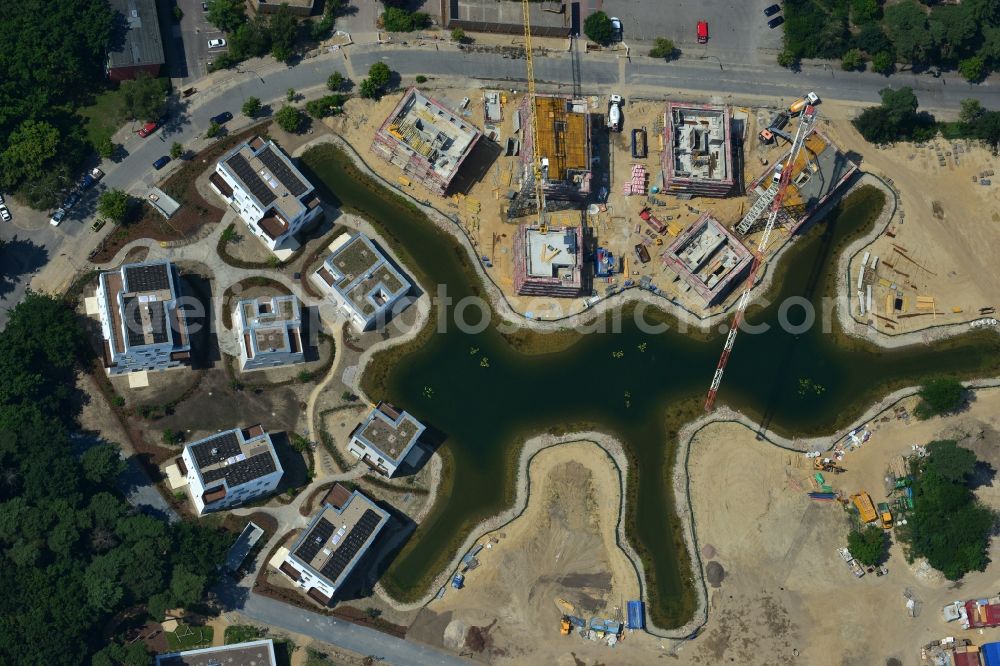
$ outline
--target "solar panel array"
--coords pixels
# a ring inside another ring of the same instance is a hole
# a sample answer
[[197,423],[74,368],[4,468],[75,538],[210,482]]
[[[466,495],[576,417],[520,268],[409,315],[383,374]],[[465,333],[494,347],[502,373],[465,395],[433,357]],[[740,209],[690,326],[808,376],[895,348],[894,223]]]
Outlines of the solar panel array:
[[317,522],[314,527],[307,535],[300,546],[295,550],[295,555],[305,563],[309,564],[327,542],[334,532],[334,525],[325,518],[321,517]]
[[136,297],[123,297],[123,303],[125,318],[125,325],[128,342],[128,346],[132,347],[145,344],[145,337],[143,331],[140,306]]
[[227,162],[228,166],[235,172],[237,176],[250,191],[255,198],[265,207],[275,200],[277,196],[257,174],[246,159],[240,153],[236,153],[229,158]]
[[125,267],[126,290],[132,292],[148,292],[169,289],[170,285],[168,273],[168,268],[166,264],[156,264],[152,265],[144,265]]
[[259,153],[258,157],[261,161],[271,172],[276,177],[282,182],[292,195],[297,197],[306,192],[307,188],[305,184],[289,169],[282,157],[276,154],[268,147]]
[[336,581],[353,558],[364,545],[380,521],[382,516],[368,508],[321,569],[321,573],[331,582]]
[[153,344],[161,344],[167,342],[167,331],[166,304],[162,302],[152,302],[148,304],[150,321],[152,328],[152,332]]
[[238,436],[233,432],[225,432],[192,446],[192,454],[199,468],[204,468],[223,461],[229,458],[241,454]]
[[225,478],[231,488],[265,476],[276,470],[273,458],[270,452],[264,452],[240,461],[214,469],[203,471],[203,477],[206,484]]

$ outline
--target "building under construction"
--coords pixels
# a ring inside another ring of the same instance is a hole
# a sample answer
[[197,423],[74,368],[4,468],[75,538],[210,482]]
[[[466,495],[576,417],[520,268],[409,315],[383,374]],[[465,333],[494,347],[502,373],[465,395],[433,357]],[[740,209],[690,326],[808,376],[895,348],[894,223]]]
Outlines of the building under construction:
[[[835,192],[848,181],[858,168],[825,134],[814,128],[806,138],[796,161],[791,167],[789,181],[777,222],[791,234],[795,234]],[[766,200],[774,190],[771,186],[776,165],[783,165],[790,155],[786,153],[747,187],[748,199],[751,203],[744,219],[737,227],[737,233],[750,233],[762,224],[770,206],[753,205],[763,196]]]
[[508,209],[508,218],[512,219],[537,213],[536,194],[534,184],[534,169],[536,150],[543,167],[542,173],[546,210],[555,211],[581,207],[591,192],[591,127],[586,100],[564,97],[539,95],[534,98],[538,145],[534,147],[534,136],[531,130],[531,97],[526,95],[518,109],[516,121],[522,135],[521,159],[523,168],[522,186]]
[[376,155],[399,168],[406,174],[433,192],[443,196],[481,136],[479,130],[456,113],[411,87],[376,133],[371,148]]
[[583,288],[583,250],[582,227],[543,227],[521,224],[514,238],[514,288],[519,295],[544,296],[571,298],[580,296]]
[[665,114],[664,133],[664,144],[666,148],[662,155],[662,162],[665,190],[670,194],[723,198],[732,192],[735,181],[734,177],[730,109],[726,106],[692,105],[668,102]]
[[686,283],[685,291],[692,289],[703,299],[706,307],[716,304],[735,286],[744,278],[752,263],[752,253],[741,241],[708,213],[703,213],[694,224],[678,235],[662,255],[665,265],[674,270]]

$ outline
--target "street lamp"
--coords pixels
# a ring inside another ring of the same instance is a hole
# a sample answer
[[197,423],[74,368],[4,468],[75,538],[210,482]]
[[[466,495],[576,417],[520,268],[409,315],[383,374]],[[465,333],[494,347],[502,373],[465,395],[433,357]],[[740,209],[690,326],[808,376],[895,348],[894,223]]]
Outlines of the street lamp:
[[703,55],[698,58],[701,59],[715,59],[720,67],[720,71],[724,71],[724,69],[720,59],[716,56],[712,55]]

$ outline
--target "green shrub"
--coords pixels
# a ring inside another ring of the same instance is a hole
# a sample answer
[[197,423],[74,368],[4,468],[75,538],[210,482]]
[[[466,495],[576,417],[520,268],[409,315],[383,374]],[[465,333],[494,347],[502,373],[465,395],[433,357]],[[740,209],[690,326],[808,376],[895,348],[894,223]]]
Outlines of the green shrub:
[[669,59],[673,57],[675,53],[675,45],[671,40],[664,38],[657,38],[655,41],[654,46],[649,52],[649,56],[655,58],[660,58]]
[[611,23],[610,17],[603,11],[597,11],[589,15],[584,23],[584,32],[591,41],[601,45],[606,45],[610,44],[614,33]]

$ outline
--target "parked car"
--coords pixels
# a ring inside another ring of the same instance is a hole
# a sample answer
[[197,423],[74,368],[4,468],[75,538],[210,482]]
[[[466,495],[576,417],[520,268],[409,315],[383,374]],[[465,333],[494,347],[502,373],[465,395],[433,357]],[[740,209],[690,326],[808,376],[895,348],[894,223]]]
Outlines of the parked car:
[[68,211],[78,202],[80,198],[80,194],[74,190],[67,196],[62,205],[62,208]]
[[0,216],[5,222],[9,222],[12,218],[11,214],[6,206],[0,203]]
[[776,4],[772,4],[763,10],[765,16],[772,16],[777,13],[781,11],[780,5]]
[[103,177],[105,175],[103,171],[99,168],[96,167],[91,170],[90,174],[94,181],[95,182],[100,181]]
[[697,43],[707,43],[709,36],[708,28],[708,24],[706,20],[702,20],[697,22]]
[[209,8],[207,2],[202,2],[201,4],[204,12],[207,12]]
[[144,138],[149,136],[159,128],[159,122],[147,122],[143,127],[138,130],[138,135]]
[[221,48],[226,46],[226,40],[222,38],[217,38],[213,39],[208,39],[208,48]]
[[66,213],[64,209],[60,208],[55,211],[50,219],[50,224],[53,226],[58,226],[64,218]]
[[153,167],[158,170],[162,169],[170,160],[170,156],[162,156],[153,162]]
[[79,182],[77,186],[78,190],[82,192],[88,189],[95,183],[95,179],[89,174],[85,174]]
[[0,204],[4,204],[5,202],[3,197],[1,193],[0,195]]
[[768,21],[768,27],[772,29],[776,28],[784,23],[784,19],[781,15],[775,18]]
[[623,38],[623,27],[622,23],[620,19],[616,17],[612,17],[610,21],[613,33],[612,41],[620,42]]
[[219,114],[210,118],[210,123],[215,123],[220,125],[225,123],[233,118],[233,116],[230,112],[226,111]]

